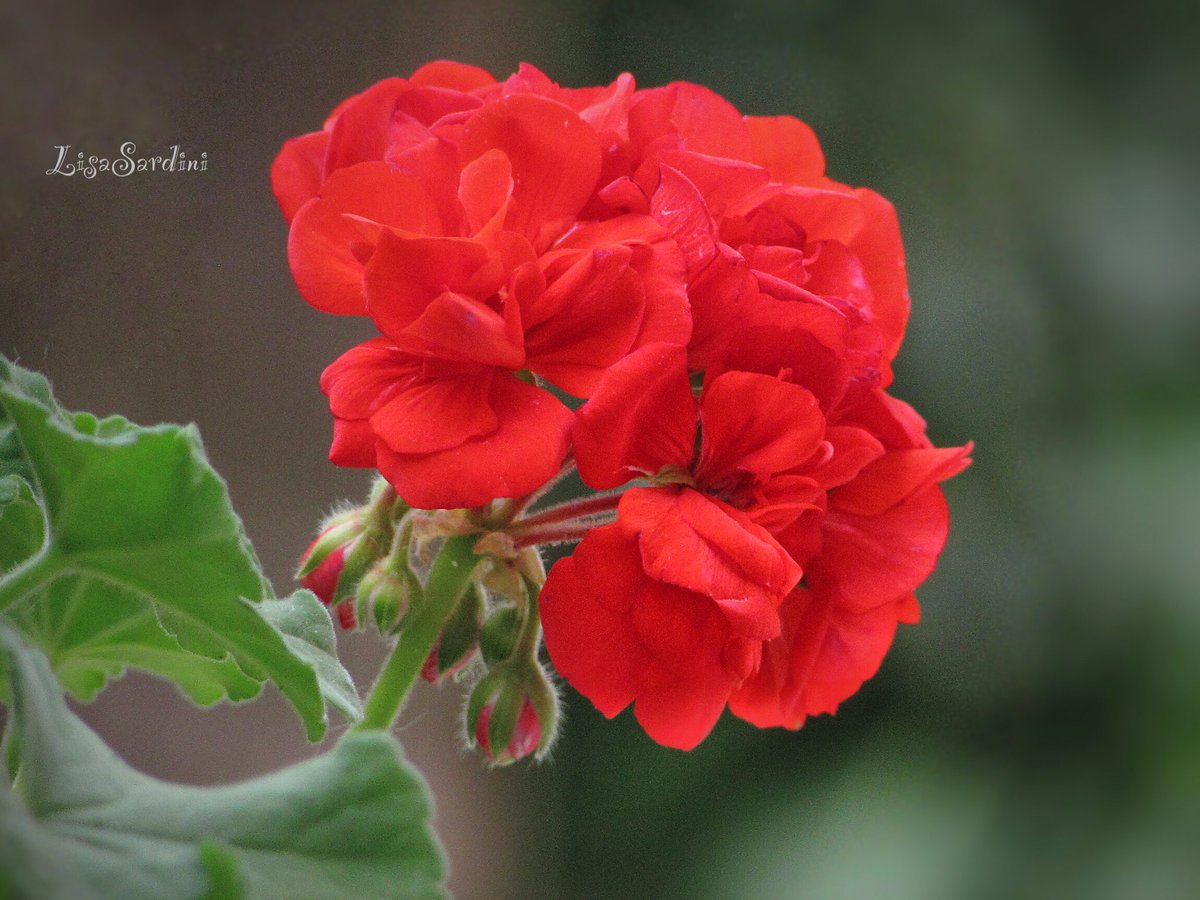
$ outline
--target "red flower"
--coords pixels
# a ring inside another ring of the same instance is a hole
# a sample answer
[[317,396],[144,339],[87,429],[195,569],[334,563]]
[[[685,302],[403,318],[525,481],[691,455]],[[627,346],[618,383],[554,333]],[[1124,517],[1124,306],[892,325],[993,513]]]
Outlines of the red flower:
[[743,117],[726,101],[701,86],[678,83],[637,93],[629,105],[629,173],[602,188],[600,195],[616,210],[650,213],[667,228],[685,253],[695,326],[688,362],[695,371],[728,368],[776,374],[785,367],[791,380],[810,389],[829,411],[846,397],[891,381],[891,362],[899,348],[909,310],[902,245],[894,209],[874,191],[852,188],[824,177],[824,157],[810,127],[791,117]]
[[[604,489],[638,476],[688,482],[628,490],[619,503],[617,524],[589,532],[573,556],[556,564],[543,591],[542,613],[548,651],[560,673],[610,717],[634,701],[637,718],[656,741],[685,749],[704,739],[725,706],[756,725],[798,727],[809,714],[832,711],[876,671],[900,621],[916,621],[915,587],[929,574],[946,537],[949,516],[937,483],[966,467],[969,448],[932,449],[911,409],[877,392],[857,410],[858,420],[827,428],[814,398],[802,388],[762,375],[730,371],[709,379],[699,400],[700,449],[692,452],[697,416],[681,347],[645,347],[612,368],[591,400],[581,410],[573,435],[581,474],[590,486]],[[806,585],[796,588],[802,565]]]
[[[639,346],[655,341],[686,342],[691,328],[680,252],[663,227],[647,215],[608,215],[606,222],[581,219],[605,164],[600,142],[632,84],[627,77],[600,91],[565,92],[528,67],[501,87],[469,67],[441,64],[377,85],[336,110],[326,130],[286,145],[275,168],[275,186],[286,214],[294,206],[288,257],[299,288],[310,304],[329,313],[371,315],[383,336],[343,355],[321,378],[337,422],[331,459],[341,465],[378,467],[410,504],[430,508],[474,506],[532,491],[556,472],[567,453],[571,413],[538,379],[586,398],[606,368]],[[324,162],[319,175],[314,161],[323,147]]]
[[[779,604],[800,579],[801,569],[762,523],[781,530],[814,505],[831,470],[823,419],[810,392],[778,379],[751,373],[724,372],[707,385],[697,408],[688,380],[685,348],[657,344],[635,352],[609,370],[593,398],[581,409],[573,436],[582,477],[593,488],[611,487],[636,477],[655,476],[672,483],[628,490],[619,503],[617,524],[589,532],[573,557],[554,566],[542,594],[542,614],[548,651],[559,672],[610,716],[636,699],[636,714],[653,738],[670,746],[693,747],[710,731],[731,693],[756,670],[762,642],[780,635]],[[613,666],[613,656],[627,657],[628,667]],[[702,436],[695,452],[697,425]]]
[[652,738],[665,745],[690,750],[709,733],[725,706],[731,691],[757,667],[761,642],[738,634],[712,597],[651,578],[646,573],[636,534],[620,522],[592,530],[571,556],[557,562],[542,591],[542,616],[547,647],[557,671],[609,718],[635,701],[635,716]]
[[806,588],[793,592],[781,607],[782,635],[764,645],[762,667],[730,698],[731,711],[761,727],[777,725],[798,729],[808,715],[831,713],[867,679],[874,675],[891,643],[898,622],[915,623],[920,613],[913,590],[931,573],[948,534],[949,512],[938,483],[967,467],[972,446],[935,450],[924,436],[924,423],[905,405],[877,391],[856,412],[862,422],[873,426],[888,449],[863,469],[853,481],[829,493],[828,507],[820,520],[808,523],[808,535],[797,528],[778,537],[805,569]]
[[[582,479],[597,491],[625,487],[615,522],[592,530],[549,574],[540,602],[547,648],[560,673],[610,717],[629,705],[654,740],[689,748],[706,736],[725,707],[759,726],[799,727],[808,715],[832,711],[877,670],[899,623],[917,621],[916,587],[928,576],[946,539],[949,513],[937,483],[965,468],[971,447],[933,448],[915,411],[887,394],[910,308],[896,212],[880,195],[831,180],[812,129],[793,117],[749,118],[708,89],[683,82],[639,92],[628,74],[603,87],[565,90],[528,65],[502,83],[476,67],[440,62],[380,83],[339,105],[322,130],[287,142],[272,169],[273,188],[290,223],[289,263],[302,296],[325,313],[370,316],[380,333],[331,364],[320,379],[335,420],[331,460],[341,465],[378,468],[410,505],[431,508],[472,507],[533,492],[557,472],[572,450]],[[512,534],[528,543],[579,537],[604,498],[573,513],[560,508],[513,523]],[[499,736],[525,716],[508,703]],[[587,400],[576,414],[560,399],[563,393]],[[528,734],[499,756],[529,752]]]

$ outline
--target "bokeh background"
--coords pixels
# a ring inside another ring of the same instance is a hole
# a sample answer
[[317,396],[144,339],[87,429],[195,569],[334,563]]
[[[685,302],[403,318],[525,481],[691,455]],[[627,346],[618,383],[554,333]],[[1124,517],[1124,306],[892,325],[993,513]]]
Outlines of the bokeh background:
[[[315,381],[326,363],[370,332],[364,323],[318,315],[298,298],[285,265],[285,226],[268,188],[267,168],[284,138],[316,128],[338,100],[438,56],[473,62],[503,76],[527,59],[567,86],[602,83],[629,69],[644,87],[681,79],[705,83],[751,114],[797,113],[817,129],[834,178],[875,188],[896,202],[905,234],[914,307],[894,390],[924,413],[937,444],[977,441],[974,467],[947,486],[954,524],[940,567],[920,592],[924,621],[902,630],[878,677],[838,712],[792,732],[760,732],[729,716],[689,755],[652,745],[627,714],[610,723],[568,691],[566,730],[551,763],[491,773],[462,748],[456,690],[426,688],[411,704],[398,734],[438,797],[437,825],[452,855],[452,886],[461,898],[1001,897],[1182,898],[1200,895],[1200,34],[1190,3],[1020,2],[905,3],[466,0],[354,3],[50,3],[5,5],[0,23],[0,229],[0,351],[48,374],[66,406],[151,421],[196,421],[276,585],[283,591],[320,514],[341,498],[363,495],[365,476],[327,465],[328,413]],[[278,696],[245,707],[192,711],[169,686],[131,675],[85,710],[86,718],[135,766],[173,780],[212,784],[265,772],[313,752]],[[46,175],[60,143],[111,157],[127,139],[146,152],[207,152],[207,172],[87,180]],[[381,655],[377,640],[353,635],[342,642],[351,668],[366,684]]]

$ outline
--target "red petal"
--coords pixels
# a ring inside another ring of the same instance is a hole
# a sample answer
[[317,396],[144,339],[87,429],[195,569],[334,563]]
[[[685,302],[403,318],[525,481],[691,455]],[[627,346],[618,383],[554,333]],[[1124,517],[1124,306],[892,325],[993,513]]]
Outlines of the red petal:
[[337,466],[361,468],[376,468],[376,437],[367,420],[334,418],[334,433],[329,455],[329,460]]
[[907,609],[911,608],[912,596],[909,592],[897,600],[860,612],[837,606],[833,608],[828,628],[818,651],[803,691],[794,704],[791,714],[793,719],[806,715],[835,712],[840,703],[855,693],[865,681],[874,676],[893,641],[897,625]]
[[[689,346],[689,368],[697,371],[725,368],[725,358],[731,346],[736,344],[743,323],[742,314],[758,295],[758,287],[743,257],[726,245],[717,244],[717,254],[707,266],[687,284],[692,309],[693,329]],[[734,365],[733,368],[753,369],[751,366]],[[768,374],[776,374],[778,365]]]
[[718,221],[729,213],[730,209],[743,206],[768,184],[770,177],[766,169],[752,163],[727,158],[710,156],[691,151],[667,151],[660,155],[664,166],[676,170],[697,188],[711,217]]
[[765,529],[783,545],[793,559],[802,565],[801,560],[784,540],[784,534],[799,518],[807,513],[824,511],[825,492],[813,478],[799,475],[779,475],[752,489],[754,503],[743,510],[752,520]]
[[605,715],[613,718],[636,697],[639,678],[649,659],[630,626],[629,609],[638,599],[647,582],[635,544],[616,524],[591,530],[570,557],[559,560],[551,570],[538,600],[547,650],[558,673],[586,697]]
[[726,649],[744,649],[745,641],[730,636],[730,626],[709,598],[690,591],[649,581],[631,609],[632,629],[649,656],[649,663],[639,676],[635,710],[636,718],[651,738],[663,745],[685,750],[692,749],[708,735],[723,711],[730,693],[744,674],[731,672],[726,662]]
[[[345,569],[347,547],[343,545],[337,547],[313,569],[299,579],[301,585],[310,590],[327,606],[332,602],[336,594],[337,586]],[[316,540],[305,554],[306,559],[316,542]]]
[[458,62],[446,60],[437,60],[419,67],[408,80],[415,85],[430,85],[455,89],[461,91],[470,91],[494,84],[496,80],[491,74],[482,68]]
[[902,401],[887,394],[881,389],[877,388],[866,393],[853,408],[846,411],[845,418],[854,424],[860,425],[880,440],[887,449],[919,449],[932,447],[926,435],[926,422],[912,407]]
[[381,332],[399,341],[404,332],[426,309],[433,300],[446,292],[468,292],[473,279],[489,260],[488,252],[482,245],[468,239],[402,236],[386,231],[380,234],[377,249],[366,267],[363,278],[369,310]]
[[[496,217],[505,213],[514,185],[510,161],[504,153],[498,150],[490,150],[468,164],[462,171],[458,194],[466,219],[469,234],[476,235]],[[497,222],[493,227],[497,229],[501,223]]]
[[858,197],[841,191],[806,187],[792,187],[774,196],[764,207],[781,215],[786,219],[802,228],[808,241],[834,240],[853,248],[852,241],[858,235],[867,219],[868,211]]
[[409,89],[409,83],[403,78],[388,78],[376,84],[342,104],[332,126],[328,152],[325,162],[325,174],[327,178],[336,170],[369,161],[382,161],[389,144],[389,131],[398,98]]
[[567,452],[569,431],[573,417],[571,411],[548,392],[528,384],[510,374],[497,372],[492,382],[488,401],[497,418],[497,428],[492,433],[463,441],[459,446],[427,454],[399,454],[380,441],[378,448],[379,470],[413,507],[435,509],[474,507],[498,498],[522,496],[538,488],[558,472]]
[[288,243],[289,263],[299,291],[310,304],[323,311],[338,314],[366,314],[366,304],[363,288],[363,262],[373,251],[380,225],[416,232],[437,232],[441,227],[436,209],[419,183],[412,177],[395,171],[385,163],[367,163],[334,172],[323,185],[318,196],[307,203],[298,211],[292,223]]
[[329,139],[328,132],[318,131],[287,140],[273,162],[270,172],[273,193],[280,205],[286,221],[290,223],[302,205],[317,195],[323,179],[324,161]]
[[700,273],[717,254],[716,227],[699,190],[685,175],[665,164],[661,168],[658,186],[651,197],[650,212],[654,219],[665,228],[681,249],[688,275]]
[[890,508],[880,515],[862,516],[836,509],[831,505],[822,524],[823,546],[820,555],[810,562],[805,574],[809,584],[834,598],[838,604],[855,611],[866,610],[912,591],[931,573],[948,534],[949,511],[941,490],[934,485]]
[[750,158],[752,150],[750,134],[741,116],[732,104],[707,88],[692,83],[676,82],[663,87],[639,92],[632,101],[629,116],[630,140],[642,148],[664,135],[678,135],[682,148],[714,156],[745,160]]
[[686,287],[684,262],[678,247],[663,228],[648,215],[622,215],[605,221],[578,225],[558,246],[563,249],[600,250],[623,246],[633,250],[629,263],[637,274],[644,297],[640,328],[633,346],[638,347],[657,342],[685,345],[691,334],[691,312]]
[[618,509],[619,519],[629,531],[638,533],[644,568],[651,577],[713,598],[738,634],[762,640],[777,635],[779,626],[775,609],[782,598],[798,581],[802,572],[769,533],[740,512],[686,487],[634,488],[622,496]]
[[721,368],[777,375],[812,392],[825,410],[830,410],[845,393],[850,375],[847,359],[848,322],[843,314],[822,304],[781,300],[747,287],[738,308],[738,315],[729,320],[720,352],[711,352],[710,363]]
[[826,429],[826,440],[830,443],[832,452],[828,460],[810,470],[809,474],[827,489],[842,485],[852,480],[864,467],[884,454],[884,447],[875,437],[863,429],[851,426],[832,426]]
[[370,418],[370,424],[376,435],[392,452],[404,454],[426,454],[458,447],[466,441],[494,433],[498,426],[498,418],[490,403],[490,389],[495,370],[469,368],[461,372],[428,375],[416,372],[401,382],[390,385]]
[[488,104],[471,116],[464,129],[460,152],[464,164],[495,148],[507,154],[512,166],[514,186],[507,227],[526,235],[537,247],[544,247],[586,203],[596,185],[601,163],[599,143],[594,131],[571,110],[560,104],[537,96],[517,94]]
[[601,88],[585,107],[579,110],[580,117],[594,129],[598,135],[612,134],[621,140],[628,140],[628,106],[636,87],[634,77],[628,73],[622,73],[607,88]]
[[751,158],[754,162],[767,168],[774,181],[793,184],[810,183],[824,175],[825,167],[824,156],[814,132],[807,124],[791,116],[763,117],[746,116],[744,120],[750,134],[753,148]]
[[593,391],[607,368],[629,352],[641,328],[645,299],[640,279],[629,264],[633,254],[629,248],[619,245],[609,249],[585,254],[573,268],[546,289],[542,306],[558,309],[556,314],[526,332],[525,343],[531,369],[564,390],[577,396],[587,396]]
[[707,737],[723,712],[733,684],[720,660],[697,659],[686,673],[668,669],[654,661],[642,675],[641,686],[635,707],[635,716],[650,737],[661,745],[682,750],[691,750]]
[[618,486],[634,478],[655,474],[668,465],[685,470],[691,461],[694,446],[697,417],[685,363],[686,355],[682,347],[655,343],[636,351],[614,365],[607,371],[589,400],[578,412],[572,435],[580,476],[590,487],[600,490]]
[[[430,128],[441,123],[445,119],[480,107],[483,103],[478,97],[445,87],[413,85],[410,81],[410,88],[397,98],[388,133],[388,146],[383,158],[391,163],[406,150],[429,141],[434,136]],[[425,173],[414,171],[419,177]]]
[[833,603],[829,597],[810,591],[798,591],[789,596],[781,610],[783,634],[763,647],[763,660],[759,668],[729,699],[730,711],[757,726],[799,728],[810,714],[832,713],[868,679],[874,675],[891,644],[898,621],[905,621],[915,602],[910,593],[859,613]]
[[591,530],[572,556],[560,561],[552,569],[539,599],[547,650],[558,672],[607,716],[613,717],[635,699],[635,716],[653,739],[667,746],[690,750],[712,730],[736,681],[725,662],[730,641],[727,626],[711,600],[694,593],[652,581],[644,574],[635,541],[616,524]]
[[896,504],[934,484],[958,474],[970,464],[969,454],[974,446],[969,443],[961,447],[893,451],[874,461],[860,472],[856,478],[831,496],[831,506],[848,513],[865,516],[878,515]]
[[814,603],[811,590],[797,589],[786,598],[780,610],[783,631],[777,638],[763,644],[761,661],[757,672],[745,681],[729,698],[730,711],[760,728],[779,727],[799,728],[803,724],[804,716],[794,719],[791,714],[792,705],[806,682],[828,627],[828,603]]
[[611,209],[638,214],[646,214],[649,210],[649,199],[643,189],[631,178],[627,176],[621,176],[606,184],[598,193],[600,200]]
[[420,361],[399,351],[383,338],[377,338],[358,345],[345,353],[323,371],[320,381],[321,390],[329,397],[331,410],[340,419],[365,420],[376,410],[380,398],[392,386],[415,376]]
[[865,214],[864,225],[847,245],[861,261],[872,289],[873,299],[870,318],[883,334],[885,360],[890,361],[895,358],[902,340],[910,308],[904,252],[896,213],[891,203],[873,191],[859,188],[854,195],[862,204]]
[[398,345],[409,351],[446,360],[469,362],[515,370],[525,367],[525,354],[520,342],[519,330],[515,336],[504,317],[484,304],[464,295],[446,292],[432,300],[421,315],[401,333],[391,332]]
[[340,627],[345,630],[353,630],[357,628],[357,621],[354,598],[350,598],[339,604],[336,608],[336,613]]
[[806,248],[804,288],[823,298],[833,300],[838,308],[848,305],[863,318],[873,322],[874,306],[874,296],[865,274],[861,260],[841,243],[834,241],[813,241]]
[[737,472],[751,473],[764,480],[772,475],[796,467],[811,457],[824,440],[825,422],[815,398],[808,390],[770,376],[744,372],[727,372],[709,381],[702,394],[700,416],[703,441],[696,477],[701,486],[718,486]]

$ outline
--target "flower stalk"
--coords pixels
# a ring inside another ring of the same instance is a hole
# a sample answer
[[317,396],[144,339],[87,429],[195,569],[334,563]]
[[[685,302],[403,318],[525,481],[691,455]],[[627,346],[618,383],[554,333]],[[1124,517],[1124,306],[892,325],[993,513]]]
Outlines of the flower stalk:
[[406,698],[434,647],[443,628],[470,584],[480,559],[472,552],[476,538],[471,535],[448,537],[431,569],[422,604],[410,613],[411,620],[402,631],[366,701],[363,719],[355,726],[356,730],[390,730],[393,725]]
[[550,524],[598,516],[615,510],[620,500],[621,491],[606,491],[601,493],[551,506],[516,521],[509,529],[510,533],[516,534]]

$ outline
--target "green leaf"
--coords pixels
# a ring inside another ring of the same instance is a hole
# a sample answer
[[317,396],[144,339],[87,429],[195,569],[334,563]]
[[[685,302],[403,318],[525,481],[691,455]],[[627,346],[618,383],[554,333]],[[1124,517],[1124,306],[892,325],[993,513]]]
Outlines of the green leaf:
[[[0,413],[0,477],[17,476],[28,482],[32,482],[33,474],[18,436],[15,424]],[[48,381],[41,375],[10,363],[0,355],[0,383],[5,383],[25,396],[48,407],[54,406]]]
[[184,650],[176,639],[161,626],[151,601],[106,581],[86,575],[64,575],[9,611],[7,619],[48,656],[62,685],[80,700],[91,700],[112,677],[118,677],[130,666],[171,679],[198,705],[210,705],[227,697],[235,701],[257,697],[262,683],[250,677],[228,656],[216,659]]
[[8,654],[13,683],[15,732],[22,766],[16,791],[0,790],[0,896],[139,899],[216,897],[281,898],[421,898],[442,896],[443,855],[428,826],[430,807],[427,790],[392,738],[380,732],[349,733],[330,753],[259,779],[213,789],[171,785],[132,770],[66,708],[46,660],[6,632],[0,638]]
[[[32,498],[44,510],[47,527],[43,551],[0,578],[0,609],[10,605],[10,617],[51,657],[65,685],[82,697],[89,697],[126,664],[171,678],[195,701],[209,704],[224,695],[238,700],[253,695],[252,683],[271,678],[297,709],[312,740],[318,740],[325,730],[325,710],[316,675],[259,612],[257,602],[272,594],[219,476],[209,465],[194,427],[138,427],[117,416],[100,420],[87,413],[67,413],[53,400],[45,380],[0,358],[0,472],[11,500],[2,507],[1,529],[12,507]],[[27,508],[14,511],[14,522],[28,519]],[[36,536],[25,535],[24,549],[36,543]],[[32,489],[22,495],[18,480]]]
[[335,631],[327,607],[309,590],[300,590],[286,599],[265,601],[257,608],[270,624],[284,636],[284,641],[292,652],[311,666],[315,673],[324,699],[350,721],[358,721],[363,715],[362,702],[351,677],[337,658]]
[[0,478],[0,572],[10,569],[36,553],[44,541],[44,516],[28,482],[13,473]]

